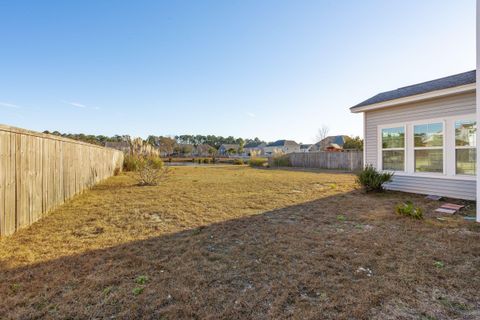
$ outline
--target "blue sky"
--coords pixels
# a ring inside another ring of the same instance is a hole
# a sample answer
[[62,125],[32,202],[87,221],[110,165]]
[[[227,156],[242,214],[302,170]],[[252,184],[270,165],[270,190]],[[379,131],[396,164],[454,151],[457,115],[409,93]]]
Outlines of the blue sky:
[[332,1],[278,0],[186,1],[92,1],[17,1],[0,1],[0,123],[35,130],[58,130],[62,132],[114,135],[129,134],[133,136],[189,134],[208,134],[258,137],[270,141],[283,138],[312,143],[319,127],[327,124],[331,134],[362,134],[362,116],[349,113],[349,107],[381,91],[475,69],[475,0]]

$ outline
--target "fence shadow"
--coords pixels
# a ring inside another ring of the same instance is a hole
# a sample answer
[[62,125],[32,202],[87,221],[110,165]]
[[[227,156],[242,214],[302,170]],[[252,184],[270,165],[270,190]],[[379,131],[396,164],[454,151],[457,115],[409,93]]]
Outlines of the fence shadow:
[[[465,263],[465,257],[478,255],[479,245],[469,245],[466,237],[451,238],[433,226],[403,219],[391,213],[392,206],[399,196],[394,194],[390,197],[370,195],[366,196],[354,191],[235,220],[230,220],[176,233],[123,244],[13,269],[1,265],[0,284],[0,314],[6,318],[45,318],[192,319],[280,319],[284,318],[309,319],[365,319],[383,315],[396,316],[400,310],[421,314],[433,288],[460,297],[466,301],[480,301],[478,290],[480,275],[478,261],[468,277],[464,276],[464,268],[449,270],[448,279],[430,267],[434,259],[449,261],[452,265]],[[430,246],[418,246],[419,239]],[[462,252],[461,261],[454,260]]]

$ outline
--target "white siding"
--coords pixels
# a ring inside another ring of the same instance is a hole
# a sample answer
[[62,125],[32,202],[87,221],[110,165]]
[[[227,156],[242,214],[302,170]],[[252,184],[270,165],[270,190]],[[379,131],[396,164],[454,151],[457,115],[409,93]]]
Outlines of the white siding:
[[[378,132],[378,126],[385,125],[390,123],[395,124],[405,122],[436,118],[473,114],[476,113],[476,97],[474,92],[448,97],[440,98],[431,100],[365,112],[365,164],[371,164],[377,168],[378,146],[377,136]],[[405,176],[395,175],[393,183],[387,186],[389,189],[424,194],[435,194],[443,196],[473,200],[476,196],[476,185],[475,181],[462,181],[453,179],[431,178],[416,176]]]

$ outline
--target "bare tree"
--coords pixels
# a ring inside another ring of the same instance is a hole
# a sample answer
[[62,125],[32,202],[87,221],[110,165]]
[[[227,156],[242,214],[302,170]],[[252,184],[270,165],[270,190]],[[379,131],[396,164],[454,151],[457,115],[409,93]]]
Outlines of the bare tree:
[[317,136],[316,134],[316,139],[317,141],[321,141],[326,138],[329,132],[329,127],[325,125],[322,125],[322,127],[318,129]]

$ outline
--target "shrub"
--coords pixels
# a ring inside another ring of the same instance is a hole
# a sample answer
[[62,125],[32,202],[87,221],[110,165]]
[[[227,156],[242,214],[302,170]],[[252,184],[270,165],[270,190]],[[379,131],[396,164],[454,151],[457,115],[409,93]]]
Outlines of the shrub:
[[169,167],[159,168],[155,167],[151,162],[145,161],[141,168],[138,172],[138,178],[139,185],[144,186],[154,186],[159,184],[163,180],[165,180],[170,172]]
[[142,159],[138,156],[134,155],[126,155],[124,159],[123,167],[125,171],[138,171],[140,167]]
[[234,159],[233,162],[234,165],[243,165],[244,163],[245,162],[241,159]]
[[164,163],[160,157],[156,156],[148,156],[144,158],[144,161],[148,163],[155,169],[159,169],[163,168],[164,164]]
[[248,163],[251,167],[264,167],[267,163],[268,162],[267,159],[263,158],[251,158]]
[[407,201],[407,202],[400,204],[396,206],[396,210],[397,214],[398,214],[410,217],[416,219],[423,219],[423,211],[420,207],[415,207],[411,201]]
[[281,155],[277,156],[274,156],[272,159],[272,163],[271,161],[272,166],[279,167],[290,167],[291,165],[290,159],[287,156]]
[[374,191],[383,191],[383,184],[391,181],[394,173],[385,173],[379,172],[371,165],[367,165],[364,169],[357,173],[357,183],[364,187],[367,192]]

